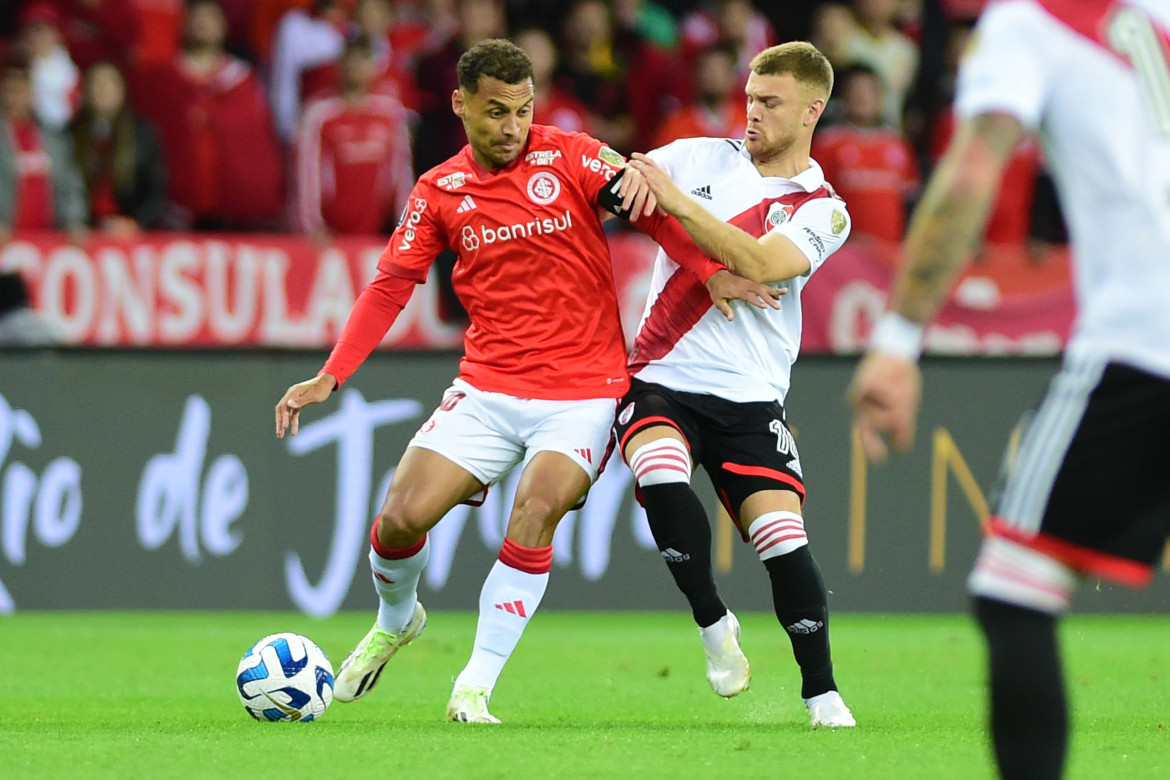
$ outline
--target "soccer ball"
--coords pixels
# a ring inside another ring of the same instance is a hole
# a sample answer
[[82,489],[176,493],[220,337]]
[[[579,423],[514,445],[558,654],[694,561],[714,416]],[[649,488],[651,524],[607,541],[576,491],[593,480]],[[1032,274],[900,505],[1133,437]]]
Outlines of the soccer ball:
[[237,692],[246,711],[256,720],[277,721],[312,721],[323,714],[333,699],[334,675],[332,665],[323,651],[308,638],[294,633],[279,633],[262,638],[245,653],[238,666],[236,680]]

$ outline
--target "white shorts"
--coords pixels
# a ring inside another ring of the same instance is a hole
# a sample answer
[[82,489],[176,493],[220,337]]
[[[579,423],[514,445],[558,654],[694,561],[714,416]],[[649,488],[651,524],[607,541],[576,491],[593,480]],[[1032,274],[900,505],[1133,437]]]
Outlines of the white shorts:
[[550,451],[567,455],[584,470],[592,483],[603,468],[612,446],[612,430],[618,399],[551,400],[525,399],[505,394],[479,390],[458,378],[446,392],[440,405],[407,445],[432,450],[460,466],[487,486],[497,482],[518,464],[527,464],[538,452]]

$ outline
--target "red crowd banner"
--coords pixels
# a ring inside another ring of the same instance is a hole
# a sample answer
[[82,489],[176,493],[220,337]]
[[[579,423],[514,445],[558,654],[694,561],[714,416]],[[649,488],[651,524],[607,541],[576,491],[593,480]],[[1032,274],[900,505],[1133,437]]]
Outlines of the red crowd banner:
[[[95,238],[79,247],[57,233],[21,235],[0,248],[0,270],[17,270],[26,278],[36,310],[69,344],[97,346],[188,347],[286,347],[327,349],[334,343],[359,292],[373,274],[385,240],[376,236],[339,238],[326,246],[299,236],[256,234],[145,234],[130,240]],[[973,265],[927,335],[928,351],[953,354],[1054,354],[1062,348],[1070,329],[1074,308],[1067,278],[1067,254],[1059,250],[1039,264],[1020,253],[998,252]],[[884,306],[893,275],[890,256],[897,249],[851,241],[817,272],[803,293],[803,353],[849,353],[861,350]],[[414,295],[382,344],[385,349],[453,349],[462,345],[462,326],[440,317],[438,276],[432,273]],[[620,307],[628,337],[639,323],[649,286],[656,245],[641,234],[619,233],[610,237]]]

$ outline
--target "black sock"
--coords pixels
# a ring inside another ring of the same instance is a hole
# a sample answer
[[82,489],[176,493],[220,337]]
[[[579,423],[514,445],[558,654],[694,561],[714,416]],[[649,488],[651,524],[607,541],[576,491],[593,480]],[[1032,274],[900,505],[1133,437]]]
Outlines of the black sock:
[[829,638],[827,594],[819,569],[806,544],[792,552],[763,561],[771,579],[775,612],[790,639],[795,658],[802,672],[802,698],[807,699],[837,689],[833,674]]
[[711,530],[703,505],[690,486],[683,483],[669,483],[642,487],[641,491],[651,532],[677,585],[690,604],[695,621],[701,627],[712,625],[726,614],[727,609],[717,592],[711,568]]
[[1057,645],[1056,616],[986,598],[975,598],[974,611],[987,640],[988,650],[991,731],[1000,772],[1004,779],[1054,780],[1061,776],[1067,747],[1068,715]]

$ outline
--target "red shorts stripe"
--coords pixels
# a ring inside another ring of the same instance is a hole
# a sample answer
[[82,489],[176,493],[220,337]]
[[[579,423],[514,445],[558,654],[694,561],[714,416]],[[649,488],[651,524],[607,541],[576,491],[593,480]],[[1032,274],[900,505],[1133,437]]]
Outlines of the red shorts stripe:
[[1043,533],[1031,534],[1009,525],[1000,518],[994,516],[988,524],[987,531],[989,535],[1007,539],[1050,556],[1081,572],[1118,582],[1131,587],[1144,587],[1152,581],[1154,575],[1153,567],[1143,563],[1097,551]]
[[757,476],[781,482],[790,485],[800,496],[803,503],[805,496],[805,488],[802,482],[791,476],[777,470],[765,467],[744,465],[726,462],[720,466],[725,470],[729,472],[746,476]]

